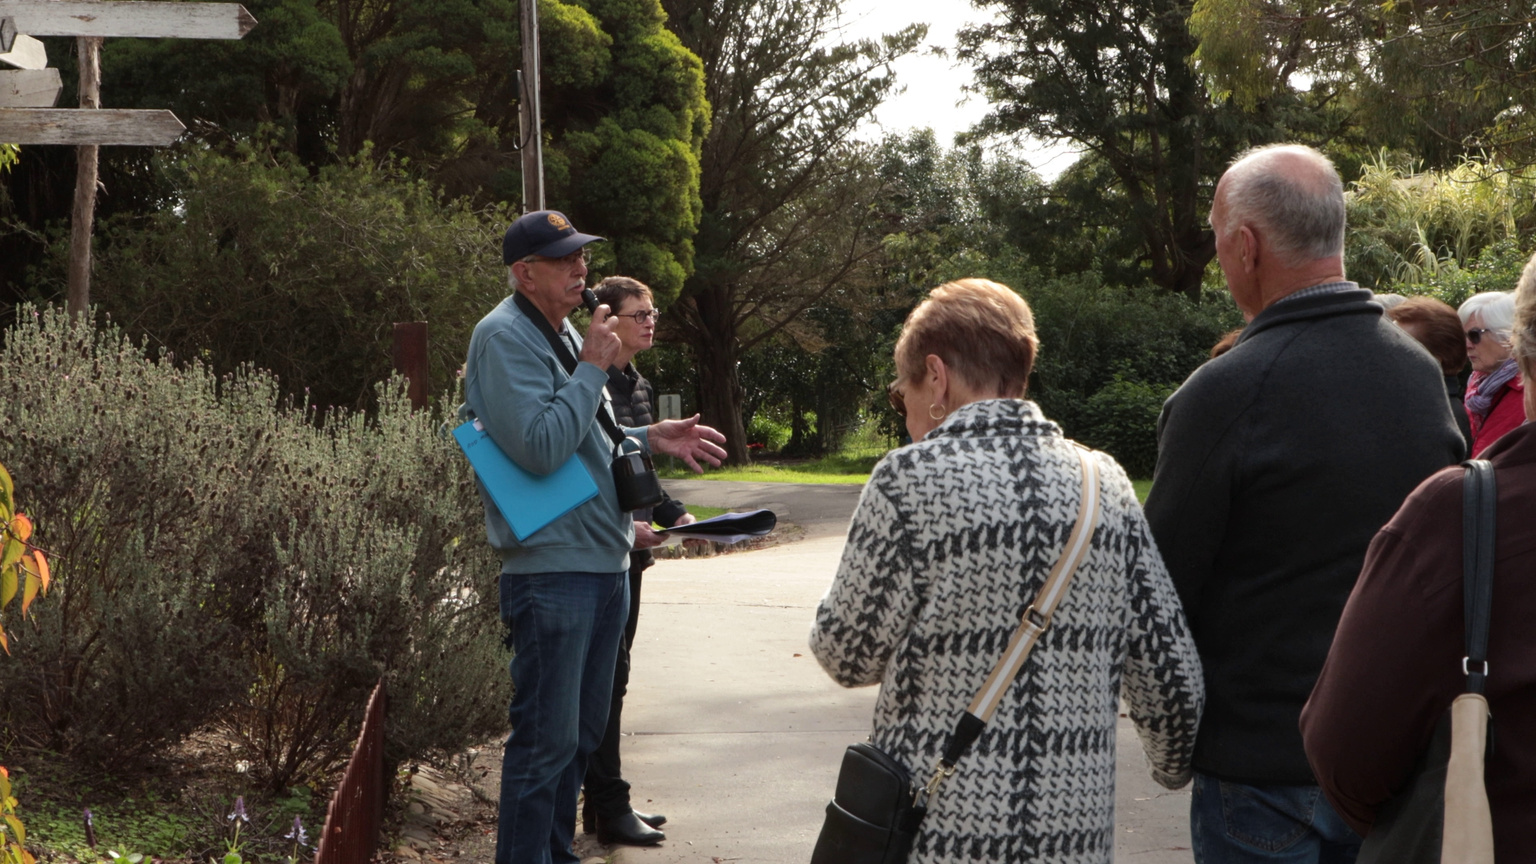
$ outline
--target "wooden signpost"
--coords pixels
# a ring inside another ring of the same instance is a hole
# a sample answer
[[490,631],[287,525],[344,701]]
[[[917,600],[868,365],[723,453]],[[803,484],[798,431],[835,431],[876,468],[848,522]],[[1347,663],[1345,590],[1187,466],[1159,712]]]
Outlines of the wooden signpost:
[[[154,0],[0,0],[0,142],[24,145],[77,145],[77,170],[69,268],[68,310],[83,316],[89,304],[90,242],[94,218],[99,145],[165,146],[173,143],[185,128],[169,110],[100,109],[100,48],[105,37],[241,39],[257,22],[239,3],[161,2]],[[36,36],[76,37],[79,60],[79,109],[54,108],[62,86],[57,70],[46,68],[46,50]]]

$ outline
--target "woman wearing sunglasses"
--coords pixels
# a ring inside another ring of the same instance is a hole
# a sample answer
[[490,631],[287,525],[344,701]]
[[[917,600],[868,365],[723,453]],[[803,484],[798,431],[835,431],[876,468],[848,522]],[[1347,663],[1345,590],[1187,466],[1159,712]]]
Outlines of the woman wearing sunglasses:
[[[909,315],[895,349],[897,375],[889,396],[915,442],[889,453],[874,469],[855,512],[838,572],[816,612],[810,648],[828,674],[845,687],[880,684],[870,740],[920,779],[928,776],[956,723],[999,659],[1064,549],[1084,495],[1080,450],[1024,396],[1037,345],[1032,312],[1016,292],[992,281],[968,279],[939,286]],[[1176,594],[1126,474],[1106,453],[1086,452],[1097,465],[1101,484],[1098,526],[1050,622],[983,730],[929,805],[909,859],[912,864],[943,862],[1104,862],[1113,858],[1116,727],[1122,700],[1138,731],[1154,779],[1172,789],[1190,782],[1193,745],[1204,696],[1201,665]]]
[[1514,295],[1510,292],[1484,292],[1472,296],[1459,307],[1458,311],[1466,337],[1466,352],[1473,370],[1464,398],[1473,434],[1472,455],[1475,459],[1484,449],[1500,437],[1524,422],[1524,386],[1510,345],[1515,309]]

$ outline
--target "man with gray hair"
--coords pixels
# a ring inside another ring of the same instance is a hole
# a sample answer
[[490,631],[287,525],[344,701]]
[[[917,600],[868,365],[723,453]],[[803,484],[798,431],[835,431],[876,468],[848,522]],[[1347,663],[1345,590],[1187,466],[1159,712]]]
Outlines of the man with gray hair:
[[1207,702],[1196,744],[1190,833],[1196,862],[1353,861],[1360,840],[1322,797],[1303,750],[1298,722],[1372,538],[1421,480],[1462,457],[1463,446],[1435,360],[1383,315],[1371,292],[1345,280],[1343,264],[1345,209],[1341,179],[1327,158],[1307,146],[1283,145],[1255,149],[1238,158],[1217,184],[1210,218],[1219,262],[1234,300],[1249,322],[1233,349],[1201,366],[1166,403],[1158,423],[1159,458],[1145,513],[1185,608],[1205,668]]

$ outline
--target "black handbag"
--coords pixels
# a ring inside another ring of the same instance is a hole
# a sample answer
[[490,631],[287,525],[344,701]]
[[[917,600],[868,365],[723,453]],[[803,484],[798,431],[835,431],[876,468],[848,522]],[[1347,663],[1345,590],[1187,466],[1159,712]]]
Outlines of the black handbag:
[[1476,864],[1493,861],[1491,823],[1482,775],[1488,715],[1484,692],[1488,668],[1487,653],[1495,545],[1496,488],[1491,464],[1483,459],[1464,463],[1464,597],[1465,655],[1461,666],[1467,677],[1466,690],[1441,717],[1405,788],[1383,805],[1358,854],[1357,864],[1439,864],[1443,859]]
[[917,804],[910,773],[901,763],[868,742],[860,742],[846,748],[833,801],[828,805],[826,819],[812,857],[813,864],[836,862],[840,864],[899,864],[906,859],[927,807]]
[[833,800],[827,805],[824,823],[811,857],[811,864],[904,864],[929,805],[943,780],[954,772],[956,763],[980,734],[1041,635],[1048,629],[1052,614],[1064,595],[1076,568],[1091,548],[1091,539],[1098,520],[1100,492],[1096,465],[1086,452],[1079,451],[1083,488],[1077,520],[1062,552],[1033,603],[1026,610],[1008,646],[966,712],[962,714],[937,766],[925,785],[917,788],[907,767],[869,742],[851,744],[844,755]]

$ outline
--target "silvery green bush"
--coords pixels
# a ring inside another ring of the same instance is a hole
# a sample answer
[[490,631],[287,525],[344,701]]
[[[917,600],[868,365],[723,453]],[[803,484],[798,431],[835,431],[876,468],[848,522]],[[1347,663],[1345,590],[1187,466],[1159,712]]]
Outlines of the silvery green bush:
[[247,367],[219,378],[201,364],[151,356],[112,326],[72,325],[62,311],[23,308],[0,349],[0,461],[27,477],[54,567],[56,597],[11,636],[18,662],[0,665],[0,720],[13,742],[98,761],[148,756],[197,729],[218,725],[233,733],[254,769],[273,789],[314,778],[349,752],[369,692],[381,677],[390,693],[388,751],[392,761],[456,751],[501,729],[509,687],[495,608],[497,563],[484,541],[482,515],[466,460],[437,430],[443,418],[409,410],[398,381],[380,386],[378,414],[317,413],[285,400],[273,375]]

